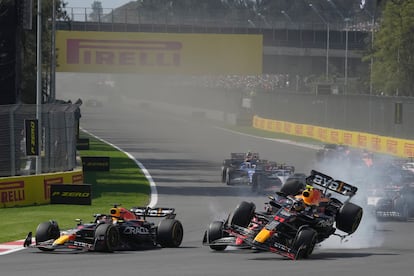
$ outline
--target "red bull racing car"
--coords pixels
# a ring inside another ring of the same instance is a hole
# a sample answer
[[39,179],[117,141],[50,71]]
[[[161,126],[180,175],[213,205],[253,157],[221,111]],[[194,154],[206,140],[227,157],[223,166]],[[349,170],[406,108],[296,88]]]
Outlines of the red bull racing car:
[[[219,251],[224,250],[228,245],[252,248],[277,253],[285,257],[292,259],[308,258],[314,250],[315,245],[334,235],[344,238],[356,231],[362,218],[363,212],[362,208],[348,201],[355,195],[357,188],[342,181],[332,179],[331,177],[313,170],[307,180],[307,185],[304,189],[297,185],[291,185],[270,197],[269,206],[265,212],[257,212],[255,204],[243,201],[236,208],[225,221],[213,221],[204,233],[203,244],[209,246],[212,250]],[[329,195],[328,191],[335,192],[339,195],[345,196],[347,200],[341,201]],[[336,232],[337,230],[344,231],[344,235]],[[284,193],[288,191],[293,194]]]
[[[35,243],[32,245],[32,232],[29,232],[24,242],[24,247],[30,247],[37,248],[43,251],[52,251],[56,249],[69,249],[90,251],[109,252],[120,250],[134,250],[142,248],[155,247],[159,246],[164,247],[179,247],[183,238],[183,227],[180,221],[175,219],[176,214],[174,208],[162,208],[134,207],[129,210],[118,205],[114,205],[110,210],[109,214],[94,214],[95,220],[90,223],[84,223],[79,220],[75,228],[64,231],[61,231],[56,221],[49,221],[40,223],[37,228],[35,235]],[[157,218],[162,218],[157,224],[147,221],[148,217]]]

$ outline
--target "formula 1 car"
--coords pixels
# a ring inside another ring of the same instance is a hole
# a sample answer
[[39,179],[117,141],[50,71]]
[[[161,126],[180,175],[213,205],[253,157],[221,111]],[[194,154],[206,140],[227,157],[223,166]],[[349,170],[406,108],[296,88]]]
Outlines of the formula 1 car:
[[[85,224],[80,220],[75,228],[65,231],[60,231],[57,221],[49,221],[40,223],[37,228],[35,235],[35,244],[32,244],[32,232],[29,232],[24,242],[24,247],[32,247],[37,248],[43,251],[52,251],[56,249],[70,249],[90,251],[109,252],[120,250],[134,250],[142,248],[155,247],[159,246],[164,247],[179,247],[183,238],[183,228],[181,222],[175,219],[176,215],[173,208],[162,208],[134,207],[129,210],[118,205],[114,205],[110,210],[110,214],[94,214],[95,219],[93,222]],[[162,218],[157,225],[153,222],[146,221],[148,217],[153,217]]]
[[[278,192],[275,197],[270,197],[269,206],[265,212],[256,212],[255,204],[243,201],[236,208],[225,221],[213,221],[204,233],[203,244],[209,246],[212,250],[219,251],[224,250],[228,245],[253,248],[280,254],[285,257],[292,259],[308,258],[314,250],[315,245],[323,241],[332,235],[338,236],[342,239],[356,231],[362,218],[363,212],[362,208],[350,202],[351,197],[355,195],[357,188],[342,181],[332,179],[331,177],[313,170],[307,180],[308,187],[303,190],[299,196]],[[321,204],[315,207],[304,203],[306,198],[313,198],[314,185],[321,194]],[[348,198],[343,202],[328,195],[327,191],[332,191]],[[293,188],[281,189],[287,191],[292,191],[301,186],[297,185]],[[337,229],[347,234],[336,233]]]
[[281,187],[285,183],[288,178],[294,174],[295,170],[295,166],[290,166],[283,164],[279,164],[275,162],[267,162],[269,163],[261,164],[257,165],[254,173],[252,177],[252,192],[260,192],[267,191],[275,187]]
[[323,162],[327,161],[327,162],[331,161],[335,161],[346,160],[348,157],[349,152],[349,148],[347,145],[331,144],[325,144],[322,149],[318,150],[316,154],[316,160],[319,162]]
[[250,162],[251,165],[255,165],[259,159],[259,154],[257,153],[253,153],[249,152],[247,153],[231,153],[231,157],[232,158],[223,160],[223,161],[221,169],[221,179],[222,183],[226,183],[227,185],[231,185],[231,180],[232,172],[241,168],[245,162]]
[[367,203],[369,208],[373,211],[375,215],[378,220],[392,219],[396,219],[402,221],[407,221],[410,217],[414,216],[414,185],[407,184],[398,186],[394,185],[388,185],[384,187],[377,187],[376,189],[372,190],[370,194],[367,198]]

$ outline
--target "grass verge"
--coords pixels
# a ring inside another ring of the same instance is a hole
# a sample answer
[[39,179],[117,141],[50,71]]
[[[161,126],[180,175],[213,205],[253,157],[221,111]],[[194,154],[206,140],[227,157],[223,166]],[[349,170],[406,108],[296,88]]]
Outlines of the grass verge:
[[112,147],[92,137],[83,134],[84,138],[90,138],[90,149],[79,151],[80,156],[106,156],[110,157],[110,172],[84,172],[84,183],[92,184],[92,205],[88,206],[83,205],[60,205],[62,204],[5,208],[0,208],[0,216],[2,219],[0,226],[0,242],[4,242],[22,239],[26,236],[29,231],[35,231],[37,226],[40,222],[52,219],[57,221],[61,229],[69,229],[76,225],[75,219],[81,219],[86,222],[93,221],[93,214],[100,213],[108,213],[110,207],[114,204],[120,204],[128,208],[134,206],[146,206],[149,202],[150,187],[148,181],[143,174],[134,161],[130,159],[127,155]]

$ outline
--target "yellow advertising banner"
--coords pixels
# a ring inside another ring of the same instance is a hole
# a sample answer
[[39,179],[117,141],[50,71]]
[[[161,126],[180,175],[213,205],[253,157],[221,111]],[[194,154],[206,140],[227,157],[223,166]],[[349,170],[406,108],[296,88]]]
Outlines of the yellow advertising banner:
[[188,75],[207,74],[231,74],[256,75],[262,73],[262,64],[263,50],[262,35],[226,34],[177,34],[159,33],[103,32],[61,31],[57,31],[56,38],[56,46],[58,55],[56,71],[61,72],[119,73],[168,74],[184,74]]
[[83,174],[82,170],[76,170],[74,171],[58,173],[27,176],[10,177],[0,178],[0,207],[9,207],[33,205],[46,204],[50,202],[50,189],[52,184],[83,184]]
[[373,152],[381,153],[401,157],[414,157],[414,141],[382,136],[373,134],[342,130],[327,128],[318,126],[299,124],[283,121],[274,120],[262,118],[258,116],[254,116],[253,121],[253,127],[273,132],[281,133],[298,136],[302,136],[317,140],[326,143],[344,144],[356,148],[367,149]]

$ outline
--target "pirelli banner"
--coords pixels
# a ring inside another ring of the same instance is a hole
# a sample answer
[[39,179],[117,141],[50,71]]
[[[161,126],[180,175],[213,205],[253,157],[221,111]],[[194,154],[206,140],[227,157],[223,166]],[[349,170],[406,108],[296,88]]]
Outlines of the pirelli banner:
[[264,130],[273,132],[305,137],[314,139],[326,143],[331,143],[348,145],[356,148],[367,149],[373,152],[381,153],[405,158],[408,157],[414,157],[414,140],[401,139],[397,138],[389,137],[366,133],[335,129],[311,125],[299,124],[285,121],[281,121],[262,118],[258,116],[254,116],[253,121],[253,127]]
[[58,56],[58,65],[56,70],[60,72],[118,73],[169,74],[185,74],[189,75],[206,74],[252,74],[256,75],[262,73],[262,66],[263,50],[262,35],[226,34],[178,34],[156,33],[100,32],[58,31],[56,37],[56,44]]
[[50,204],[58,204],[79,205],[91,205],[92,200],[91,193],[91,184],[52,184],[50,191]]
[[74,170],[66,172],[26,176],[6,177],[0,178],[0,208],[5,207],[10,207],[34,205],[48,204],[51,200],[51,189],[52,185],[83,184],[83,170]]

